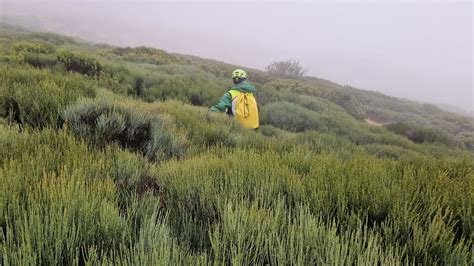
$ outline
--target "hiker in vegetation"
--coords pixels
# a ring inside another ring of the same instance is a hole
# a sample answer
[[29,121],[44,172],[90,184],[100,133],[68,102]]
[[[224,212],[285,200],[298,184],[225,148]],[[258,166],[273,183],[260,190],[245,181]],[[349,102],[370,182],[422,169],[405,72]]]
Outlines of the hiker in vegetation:
[[211,111],[222,112],[226,112],[227,114],[235,116],[242,126],[249,129],[257,129],[259,126],[259,120],[257,104],[254,94],[256,90],[254,86],[246,81],[247,75],[245,71],[240,69],[237,69],[232,72],[233,86],[229,87],[228,91],[222,96],[219,103],[214,105],[210,109]]

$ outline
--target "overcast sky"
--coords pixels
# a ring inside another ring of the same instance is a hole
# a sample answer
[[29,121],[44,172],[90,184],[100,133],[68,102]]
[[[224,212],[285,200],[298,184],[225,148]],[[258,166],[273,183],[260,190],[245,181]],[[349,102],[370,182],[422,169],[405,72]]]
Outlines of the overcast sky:
[[70,34],[87,39],[124,46],[147,45],[171,51],[221,60],[229,63],[261,69],[274,60],[289,59],[299,59],[302,64],[309,67],[311,75],[363,89],[377,91],[390,95],[419,101],[454,105],[467,110],[473,110],[473,4],[469,2],[333,2],[299,2],[223,2],[168,2],[80,1],[31,2],[23,1],[8,2],[1,0],[0,15],[4,18],[14,17],[28,23],[32,23],[40,29]]

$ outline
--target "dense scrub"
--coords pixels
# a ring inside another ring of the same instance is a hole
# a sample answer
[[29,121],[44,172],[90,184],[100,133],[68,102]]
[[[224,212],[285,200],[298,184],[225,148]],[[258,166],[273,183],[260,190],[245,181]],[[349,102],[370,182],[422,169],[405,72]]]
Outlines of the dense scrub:
[[75,101],[79,96],[94,97],[95,93],[95,83],[78,75],[65,75],[48,70],[39,70],[26,67],[12,67],[0,66],[0,115],[11,119],[18,123],[30,125],[36,127],[56,127],[61,125],[61,119],[59,112],[60,108]]
[[416,143],[441,143],[448,144],[451,142],[446,135],[439,131],[434,129],[421,127],[407,124],[400,122],[392,124],[388,125],[387,128],[391,131],[395,133],[406,137]]
[[182,157],[185,151],[185,138],[176,130],[169,117],[157,114],[153,115],[148,114],[147,109],[122,102],[105,101],[103,95],[101,99],[93,100],[83,99],[74,104],[67,107],[62,113],[62,117],[69,131],[74,135],[88,141],[96,146],[103,147],[109,144],[116,143],[124,147],[142,154],[153,160],[159,161],[169,159],[173,157]]
[[[474,231],[474,156],[468,148],[472,148],[472,122],[429,106],[419,106],[381,95],[374,95],[313,78],[279,80],[256,70],[250,78],[257,84],[262,123],[258,131],[245,131],[229,116],[209,112],[206,105],[218,100],[228,83],[230,65],[189,56],[175,55],[153,48],[121,48],[83,43],[61,35],[25,32],[2,26],[0,31],[2,51],[0,57],[0,265],[98,265],[291,264],[304,265],[323,264],[350,265],[381,264],[474,265],[473,247]],[[61,53],[76,59],[84,70],[67,68],[67,62],[58,57]],[[392,124],[381,127],[368,125],[361,119],[368,116],[378,121]],[[407,113],[409,122],[395,124],[396,118]],[[446,130],[445,125],[455,125],[458,129]],[[410,126],[417,119],[423,122]]]
[[55,132],[48,130],[19,133],[3,127],[1,131],[1,194],[2,258],[6,264],[24,263],[28,261],[49,264],[67,262],[119,260],[148,261],[172,263],[219,261],[226,263],[258,263],[297,262],[301,264],[318,263],[398,263],[410,261],[430,264],[442,262],[456,264],[472,261],[471,240],[473,236],[472,204],[472,159],[440,160],[422,156],[401,160],[377,159],[357,150],[344,160],[335,152],[318,154],[303,146],[291,146],[279,151],[248,148],[215,148],[183,160],[174,160],[157,167],[144,158],[114,147],[98,150],[76,140],[66,132]]

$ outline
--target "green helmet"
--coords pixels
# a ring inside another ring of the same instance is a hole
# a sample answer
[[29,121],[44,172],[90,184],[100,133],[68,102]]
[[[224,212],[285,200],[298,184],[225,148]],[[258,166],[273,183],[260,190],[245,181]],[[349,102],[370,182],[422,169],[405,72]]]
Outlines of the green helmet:
[[232,76],[233,80],[235,78],[243,79],[247,78],[247,75],[245,71],[241,69],[237,69],[232,72]]

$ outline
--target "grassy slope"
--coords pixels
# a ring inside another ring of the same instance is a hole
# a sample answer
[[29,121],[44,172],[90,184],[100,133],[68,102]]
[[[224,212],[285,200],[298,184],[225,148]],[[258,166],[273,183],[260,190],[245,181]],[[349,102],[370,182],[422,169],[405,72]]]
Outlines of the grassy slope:
[[[224,63],[147,48],[129,49],[93,44],[54,34],[31,33],[3,25],[0,29],[0,257],[2,264],[81,264],[85,263],[126,264],[254,263],[337,264],[399,263],[410,262],[429,264],[472,264],[474,159],[471,151],[473,122],[467,118],[445,112],[433,107],[342,86],[312,77],[296,80],[280,79],[259,71],[250,70],[250,80],[257,85],[263,125],[259,132],[245,131],[223,114],[209,113],[207,106],[217,101],[228,85],[228,74],[235,67]],[[415,132],[425,138],[424,143],[416,144],[405,137],[397,128],[375,127],[364,122],[365,117],[380,123],[403,122],[427,126]],[[74,62],[81,62],[71,71],[65,71]]]

